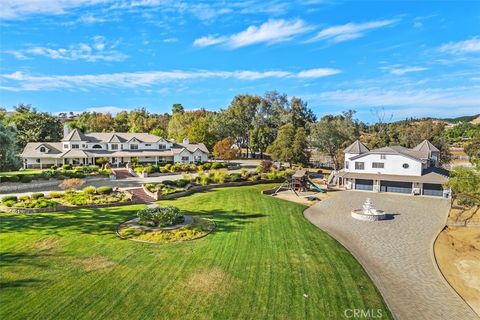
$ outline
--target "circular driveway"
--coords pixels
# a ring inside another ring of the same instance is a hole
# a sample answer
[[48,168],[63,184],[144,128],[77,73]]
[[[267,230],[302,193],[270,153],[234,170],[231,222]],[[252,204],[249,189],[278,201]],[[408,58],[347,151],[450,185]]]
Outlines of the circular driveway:
[[[462,319],[469,320],[478,318],[471,308],[459,297],[442,276],[436,265],[433,250],[434,240],[445,224],[450,205],[448,200],[426,197],[355,191],[342,191],[306,210],[304,214],[309,221],[331,235],[346,247],[364,267],[382,294],[391,311],[396,319]],[[355,208],[361,208],[367,196],[373,200],[375,208],[383,210],[392,215],[390,220],[374,222],[359,221],[351,218],[350,211]]]

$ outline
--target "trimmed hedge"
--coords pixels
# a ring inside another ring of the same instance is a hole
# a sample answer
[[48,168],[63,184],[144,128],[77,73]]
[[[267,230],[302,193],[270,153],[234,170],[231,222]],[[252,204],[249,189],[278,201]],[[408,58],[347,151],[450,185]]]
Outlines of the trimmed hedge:
[[25,183],[30,183],[33,179],[31,175],[21,175],[20,178],[20,182]]
[[8,201],[14,201],[14,202],[18,201],[18,200],[17,196],[13,195],[8,195],[10,196],[6,196],[2,197],[2,203],[4,203]]
[[35,199],[43,198],[44,196],[44,194],[42,193],[33,193],[31,196],[32,199],[37,200]]
[[111,194],[113,191],[114,190],[110,187],[106,186],[101,186],[96,189],[96,192],[99,194]]

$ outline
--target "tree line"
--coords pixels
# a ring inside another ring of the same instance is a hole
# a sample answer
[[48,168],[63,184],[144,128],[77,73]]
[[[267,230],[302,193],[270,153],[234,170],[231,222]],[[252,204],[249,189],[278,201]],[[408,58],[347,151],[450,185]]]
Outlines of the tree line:
[[355,111],[348,110],[336,115],[326,115],[318,119],[305,101],[297,97],[289,97],[276,91],[270,91],[262,95],[241,94],[234,97],[228,106],[218,111],[210,111],[205,109],[187,110],[180,104],[174,104],[170,113],[159,114],[150,112],[145,108],[140,108],[130,111],[123,111],[113,115],[109,113],[85,112],[69,117],[66,113],[55,116],[45,112],[40,112],[28,105],[19,105],[11,112],[0,109],[0,170],[19,167],[18,154],[28,142],[47,142],[60,141],[63,135],[62,122],[69,118],[66,122],[70,129],[78,128],[85,132],[146,132],[180,142],[186,137],[192,142],[202,142],[217,155],[231,158],[237,155],[232,149],[242,152],[243,157],[257,157],[264,158],[266,154],[274,160],[298,164],[305,164],[309,162],[311,150],[316,150],[331,157],[334,168],[340,168],[344,162],[342,150],[358,138],[371,149],[396,144],[411,148],[425,139],[429,140],[442,151],[442,161],[448,161],[448,135],[444,123],[426,119],[418,120],[412,119],[396,122],[385,122],[380,116],[373,125],[362,122],[355,118]]

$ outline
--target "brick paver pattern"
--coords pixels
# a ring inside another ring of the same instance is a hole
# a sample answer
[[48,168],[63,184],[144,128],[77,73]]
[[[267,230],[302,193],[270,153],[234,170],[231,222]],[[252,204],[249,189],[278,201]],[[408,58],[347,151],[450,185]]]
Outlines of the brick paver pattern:
[[[445,319],[466,320],[479,319],[473,311],[449,285],[440,273],[434,259],[433,244],[437,235],[444,228],[450,205],[448,200],[424,197],[355,191],[342,191],[308,209],[304,213],[307,219],[342,243],[357,259],[364,267],[380,291],[396,319]],[[394,214],[393,219],[376,222],[359,221],[351,218],[350,211],[355,208],[361,208],[367,196],[373,200],[375,208]]]

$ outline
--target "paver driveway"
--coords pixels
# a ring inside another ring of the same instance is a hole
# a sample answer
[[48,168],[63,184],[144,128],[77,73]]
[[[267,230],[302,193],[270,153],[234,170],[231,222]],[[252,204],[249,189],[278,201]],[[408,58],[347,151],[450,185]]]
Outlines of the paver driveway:
[[[384,297],[396,319],[461,319],[470,320],[479,318],[470,308],[453,290],[442,276],[434,260],[433,249],[433,242],[445,224],[450,204],[447,200],[425,197],[353,191],[338,192],[338,193],[305,211],[305,217],[314,224],[334,237],[350,251],[364,267]],[[391,220],[376,222],[366,222],[353,219],[350,215],[351,208],[360,208],[367,197],[372,199],[375,207],[396,214]]]

